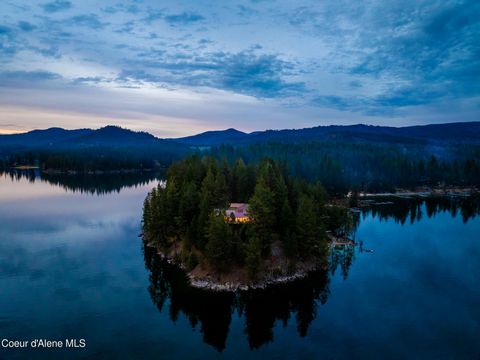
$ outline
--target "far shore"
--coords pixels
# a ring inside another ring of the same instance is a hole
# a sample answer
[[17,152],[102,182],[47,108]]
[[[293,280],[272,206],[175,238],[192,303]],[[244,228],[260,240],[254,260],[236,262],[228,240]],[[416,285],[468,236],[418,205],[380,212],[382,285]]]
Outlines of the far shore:
[[57,170],[47,169],[40,172],[50,175],[93,175],[116,174],[128,174],[144,172],[150,172],[154,170],[150,169],[129,169],[107,170],[92,170],[88,171],[68,170]]
[[158,171],[162,169],[153,169],[149,168],[135,169],[136,168],[128,169],[102,170],[86,170],[88,171],[80,170],[74,170],[46,169],[42,169],[38,166],[24,165],[7,168],[5,170],[22,170],[20,171],[29,170],[38,170],[42,173],[49,175],[93,175],[116,174],[130,174],[143,172],[147,172]]
[[411,197],[420,197],[443,196],[468,196],[479,193],[479,189],[475,187],[441,186],[443,187],[432,187],[434,188],[424,187],[418,188],[414,190],[398,189],[394,192],[389,192],[371,193],[361,192],[357,195],[361,198],[378,197],[396,197],[400,198]]
[[38,166],[22,165],[21,166],[17,166],[13,167],[13,169],[18,170],[33,170],[41,168]]

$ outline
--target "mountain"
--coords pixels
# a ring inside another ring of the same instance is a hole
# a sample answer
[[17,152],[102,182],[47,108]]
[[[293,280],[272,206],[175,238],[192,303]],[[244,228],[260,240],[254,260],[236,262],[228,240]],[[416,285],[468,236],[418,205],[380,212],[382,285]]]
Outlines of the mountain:
[[88,172],[89,171],[114,171],[120,169],[150,169],[167,166],[191,151],[189,146],[182,144],[157,138],[145,132],[137,132],[114,126],[107,126],[96,130],[89,129],[69,130],[54,128],[43,130],[35,130],[24,134],[0,135],[0,168],[6,168],[24,165],[38,164],[43,169],[51,170]]
[[[0,169],[35,165],[47,172],[92,172],[139,171],[164,168],[199,149],[220,159],[233,160],[240,157],[248,164],[254,164],[267,157],[285,162],[294,175],[321,182],[332,191],[344,191],[355,186],[377,191],[390,189],[394,186],[412,186],[420,180],[433,185],[442,181],[449,184],[477,185],[480,173],[480,122],[472,122],[404,127],[400,128],[381,126],[353,125],[349,126],[321,126],[303,129],[270,130],[246,133],[233,129],[221,131],[210,131],[193,136],[176,139],[160,139],[145,132],[137,132],[113,126],[109,126],[95,130],[90,129],[68,130],[53,128],[12,135],[0,135]],[[220,147],[223,143],[233,147]]]
[[165,141],[157,138],[146,132],[136,132],[116,126],[108,126],[95,130],[91,131],[83,135],[70,140],[70,142],[85,146],[107,145],[114,146],[141,145],[160,143],[164,143]]
[[406,136],[418,138],[452,141],[467,142],[479,142],[480,138],[480,121],[475,122],[464,122],[418,126],[414,126],[399,128],[397,128],[397,133]]
[[48,146],[62,142],[64,142],[87,135],[93,132],[95,130],[88,129],[66,130],[61,128],[54,127],[44,130],[35,130],[25,133],[6,135],[0,135],[0,146],[30,147]]
[[193,136],[175,139],[175,141],[192,146],[215,146],[221,144],[230,144],[234,145],[269,142],[294,143],[303,143],[315,141],[335,141],[371,143],[395,143],[406,144],[443,143],[447,142],[454,143],[469,143],[480,144],[480,122],[466,122],[460,123],[437,124],[420,126],[399,127],[375,126],[361,124],[357,125],[341,126],[336,125],[299,129],[272,130],[244,133],[234,129],[230,129],[222,131],[211,131]]
[[51,128],[44,130],[35,130],[22,134],[0,135],[0,150],[9,150],[54,149],[58,150],[100,147],[116,148],[131,147],[139,148],[148,146],[153,147],[157,150],[164,149],[170,152],[174,151],[183,152],[194,146],[215,146],[223,144],[238,145],[269,142],[290,143],[303,143],[328,141],[354,143],[397,144],[480,144],[480,122],[466,122],[462,123],[454,123],[401,127],[396,127],[361,125],[337,126],[339,125],[319,126],[310,128],[260,131],[249,133],[242,132],[232,128],[221,131],[210,131],[187,137],[172,139],[160,139],[146,132],[137,132],[115,126],[107,126],[96,130],[88,129],[67,130],[59,128]]
[[220,131],[209,131],[192,136],[174,139],[173,140],[177,142],[193,146],[197,146],[206,145],[211,146],[223,144],[241,143],[249,137],[249,134],[231,128],[226,130]]
[[44,130],[34,130],[26,133],[7,135],[0,135],[0,148],[29,150],[32,149],[72,149],[76,148],[105,147],[117,148],[126,147],[141,147],[145,146],[164,147],[182,149],[186,149],[185,145],[160,139],[146,132],[137,132],[115,126],[108,126],[95,130],[89,129],[67,130],[59,128],[51,128]]

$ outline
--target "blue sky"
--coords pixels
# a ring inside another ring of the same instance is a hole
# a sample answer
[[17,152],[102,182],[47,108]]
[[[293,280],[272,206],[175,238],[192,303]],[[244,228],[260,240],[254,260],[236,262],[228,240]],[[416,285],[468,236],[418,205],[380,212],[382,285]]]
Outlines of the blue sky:
[[4,133],[56,126],[69,128],[94,127],[115,124],[168,137],[187,135],[211,129],[237,128],[246,131],[286,128],[299,128],[319,125],[361,123],[396,126],[418,124],[480,120],[480,1],[286,1],[264,0],[238,1],[107,1],[73,0],[33,1],[3,0],[0,4],[0,131]]

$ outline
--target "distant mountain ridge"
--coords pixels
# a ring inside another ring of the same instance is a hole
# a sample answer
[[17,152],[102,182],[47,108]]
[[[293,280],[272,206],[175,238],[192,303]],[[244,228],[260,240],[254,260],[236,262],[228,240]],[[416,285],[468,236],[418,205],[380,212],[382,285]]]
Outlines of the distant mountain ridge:
[[51,128],[43,130],[34,130],[26,133],[7,135],[0,135],[0,146],[27,149],[35,149],[40,148],[44,149],[53,148],[59,149],[68,148],[84,148],[100,146],[112,147],[116,147],[156,145],[175,146],[181,147],[185,146],[178,143],[173,143],[156,137],[146,132],[137,132],[119,127],[110,125],[96,130],[90,129],[67,130],[60,128]]
[[243,144],[267,142],[299,143],[317,141],[326,141],[331,140],[335,141],[389,143],[414,143],[437,142],[476,143],[480,143],[480,122],[465,122],[461,123],[436,124],[419,126],[395,127],[364,125],[360,124],[343,126],[335,125],[298,129],[272,130],[260,131],[249,133],[244,133],[234,129],[229,129],[222,131],[210,131],[192,136],[174,139],[175,141],[192,146],[213,146],[221,144]]
[[172,139],[171,140],[186,144],[195,146],[204,145],[212,146],[217,145],[228,143],[241,143],[248,139],[251,135],[232,128],[224,130],[210,131],[187,137]]
[[160,139],[146,132],[137,132],[116,126],[108,126],[98,129],[85,129],[67,130],[60,128],[51,128],[43,130],[34,130],[26,133],[6,135],[0,135],[0,148],[25,150],[34,149],[51,149],[105,147],[140,147],[145,146],[168,147],[169,151],[185,151],[186,148],[194,146],[217,146],[223,144],[240,145],[269,142],[292,143],[302,143],[328,141],[347,142],[405,144],[444,143],[457,143],[480,144],[480,122],[453,123],[402,127],[395,127],[364,125],[349,125],[345,126],[333,125],[299,129],[270,130],[247,133],[231,128],[226,130],[210,131],[187,137],[168,139]]
[[92,132],[94,130],[88,129],[67,130],[60,128],[54,127],[43,130],[35,130],[25,133],[6,135],[0,135],[0,145],[20,145],[28,147],[45,146],[56,143],[66,141],[84,136]]
[[140,171],[164,168],[192,151],[188,145],[157,138],[147,132],[137,132],[115,126],[107,126],[96,130],[89,129],[67,130],[59,128],[51,128],[44,130],[35,130],[27,133],[8,135],[0,135],[0,168],[12,168],[26,166],[39,166],[43,171],[91,173],[96,172],[104,173],[114,171]]

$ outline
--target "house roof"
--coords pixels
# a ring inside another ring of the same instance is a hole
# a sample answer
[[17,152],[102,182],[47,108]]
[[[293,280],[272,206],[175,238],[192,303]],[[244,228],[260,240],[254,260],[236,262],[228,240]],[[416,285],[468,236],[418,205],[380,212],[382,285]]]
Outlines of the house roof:
[[244,203],[231,203],[226,211],[226,215],[230,217],[232,213],[236,218],[247,217],[248,215],[248,204]]
[[230,203],[229,208],[235,208],[246,207],[249,205],[245,203]]

